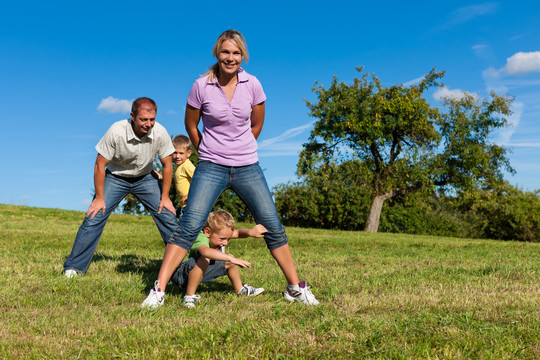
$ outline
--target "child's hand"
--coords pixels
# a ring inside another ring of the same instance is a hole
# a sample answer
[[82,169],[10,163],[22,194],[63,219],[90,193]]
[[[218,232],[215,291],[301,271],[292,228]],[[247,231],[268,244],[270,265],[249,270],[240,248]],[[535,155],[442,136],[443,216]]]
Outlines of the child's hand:
[[162,174],[155,170],[154,171],[156,175],[157,175],[159,180],[163,180],[163,178]]
[[261,238],[265,235],[262,235],[267,232],[267,230],[263,225],[259,224],[250,229],[249,232],[249,236],[257,238]]
[[248,262],[241,259],[239,259],[230,254],[228,255],[231,255],[231,260],[229,260],[232,264],[236,265],[242,268],[250,268],[251,266],[252,265]]
[[186,195],[182,198],[181,202],[184,206],[185,205],[187,201],[188,197],[188,195]]

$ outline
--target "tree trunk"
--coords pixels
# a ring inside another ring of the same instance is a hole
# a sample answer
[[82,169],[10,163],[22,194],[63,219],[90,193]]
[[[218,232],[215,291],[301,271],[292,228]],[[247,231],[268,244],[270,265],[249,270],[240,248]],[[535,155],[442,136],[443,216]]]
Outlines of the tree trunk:
[[380,221],[380,217],[384,201],[390,198],[394,195],[394,191],[386,194],[376,195],[373,197],[370,209],[364,230],[364,231],[369,232],[377,232],[379,225]]

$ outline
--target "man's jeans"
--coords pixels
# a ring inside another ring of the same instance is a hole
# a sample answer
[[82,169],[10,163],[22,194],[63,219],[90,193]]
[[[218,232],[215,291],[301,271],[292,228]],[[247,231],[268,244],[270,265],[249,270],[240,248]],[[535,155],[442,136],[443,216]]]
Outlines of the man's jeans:
[[106,206],[105,214],[100,210],[92,220],[91,215],[85,218],[78,232],[74,242],[72,250],[64,264],[64,270],[72,269],[84,273],[86,272],[93,256],[104,228],[109,216],[126,195],[131,193],[137,197],[144,206],[151,214],[165,243],[178,225],[175,215],[164,207],[159,215],[158,210],[161,197],[161,191],[157,177],[154,172],[135,178],[129,178],[116,176],[107,171],[104,186],[104,198]]
[[257,224],[262,224],[268,231],[264,236],[268,249],[272,250],[287,244],[288,240],[284,228],[279,220],[274,203],[263,173],[258,163],[246,166],[238,167],[224,166],[205,161],[198,161],[191,183],[186,207],[178,227],[172,234],[168,242],[189,250],[202,228],[215,202],[222,192],[228,188],[232,189],[249,208]]

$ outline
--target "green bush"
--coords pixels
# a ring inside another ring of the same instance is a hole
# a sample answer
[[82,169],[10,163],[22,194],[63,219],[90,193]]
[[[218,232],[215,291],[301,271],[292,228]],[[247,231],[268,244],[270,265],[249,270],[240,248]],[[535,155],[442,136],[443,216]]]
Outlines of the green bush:
[[462,207],[466,211],[477,220],[475,224],[479,230],[487,238],[509,240],[532,241],[536,242],[540,241],[540,191],[536,190],[535,192],[523,191],[507,183],[488,190],[481,190],[464,195]]
[[369,182],[358,162],[346,162],[340,165],[332,164],[325,164],[315,172],[311,173],[304,181],[278,185],[274,189],[276,208],[284,225],[320,228],[336,228],[348,230],[359,230],[363,229],[367,215],[370,201]]
[[447,196],[435,194],[426,194],[422,192],[402,197],[395,198],[388,201],[383,208],[381,215],[381,222],[379,227],[379,231],[383,232],[416,234],[461,237],[481,237],[481,233],[475,229],[469,216],[458,209],[459,204],[458,199]]

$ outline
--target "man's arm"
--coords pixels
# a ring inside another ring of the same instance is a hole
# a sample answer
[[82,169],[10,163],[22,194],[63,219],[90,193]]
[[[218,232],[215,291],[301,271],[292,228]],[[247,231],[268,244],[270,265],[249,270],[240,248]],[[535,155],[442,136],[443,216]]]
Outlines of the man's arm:
[[94,180],[95,196],[87,212],[86,217],[91,216],[92,220],[98,212],[99,213],[100,209],[104,215],[106,209],[106,205],[104,199],[104,192],[105,170],[106,166],[109,161],[101,155],[99,153],[96,158],[94,170]]
[[161,199],[159,204],[158,213],[160,213],[164,207],[170,211],[174,214],[176,214],[176,211],[169,197],[169,192],[172,180],[172,173],[173,169],[172,164],[172,155],[167,156],[167,157],[160,159],[163,169],[163,178]]

